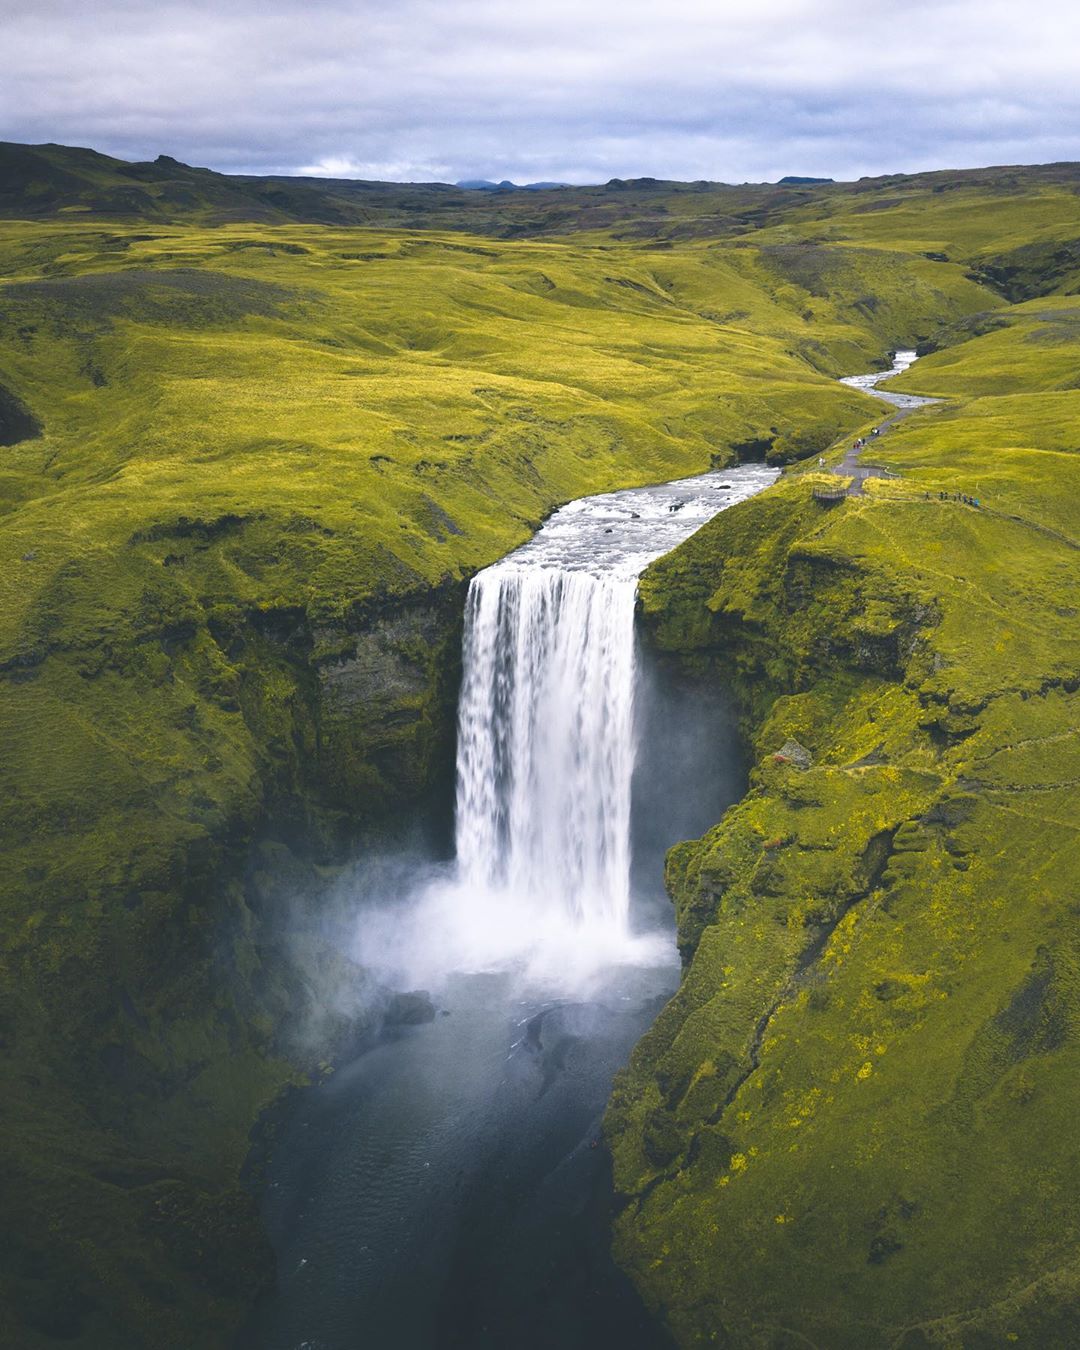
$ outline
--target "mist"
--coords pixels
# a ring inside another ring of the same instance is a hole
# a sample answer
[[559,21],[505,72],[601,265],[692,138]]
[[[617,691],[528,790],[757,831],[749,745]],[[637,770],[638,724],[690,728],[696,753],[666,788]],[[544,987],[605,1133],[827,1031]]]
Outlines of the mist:
[[[290,964],[302,974],[307,997],[292,1034],[313,1049],[349,1027],[370,1037],[384,1028],[437,1013],[460,975],[494,975],[509,1001],[586,1000],[599,996],[619,969],[673,964],[673,915],[663,882],[665,853],[678,840],[700,837],[745,790],[745,769],[733,703],[713,681],[696,680],[639,642],[636,665],[635,726],[637,749],[631,805],[632,891],[630,930],[621,936],[605,923],[568,925],[562,908],[496,887],[479,889],[463,882],[455,861],[439,854],[431,827],[419,821],[399,845],[357,860],[317,899],[300,891],[293,898],[284,928]],[[401,995],[422,995],[431,1001],[427,1013],[422,999],[401,1000]]]

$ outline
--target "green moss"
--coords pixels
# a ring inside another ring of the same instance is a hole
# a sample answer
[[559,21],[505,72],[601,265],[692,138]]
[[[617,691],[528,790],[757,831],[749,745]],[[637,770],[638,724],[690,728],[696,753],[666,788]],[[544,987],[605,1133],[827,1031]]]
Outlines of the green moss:
[[[1039,391],[1052,375],[1029,357],[1024,316],[931,359],[904,383],[951,400],[891,431],[882,449],[903,475],[826,514],[811,501],[807,475],[721,516],[645,576],[641,598],[655,642],[713,668],[741,694],[758,759],[749,793],[706,837],[673,849],[667,867],[686,967],[682,988],[637,1050],[614,1095],[606,1125],[627,1206],[617,1224],[616,1253],[683,1345],[913,1345],[1068,1344],[1075,1332],[1079,1228],[1071,1131],[1080,1038],[1075,911],[1079,650],[1070,616],[1080,607],[1080,557],[1065,533],[1071,459],[1046,443],[1042,395],[1016,396],[1025,369]],[[994,485],[978,511],[938,494],[960,490],[975,469]],[[1002,366],[1018,374],[997,397],[971,385]],[[790,735],[814,754],[807,771],[777,753]]]
[[[281,899],[266,877],[291,858],[260,851],[257,884],[245,869],[254,841],[273,831],[325,864],[372,839],[448,771],[460,597],[467,576],[527,537],[553,505],[584,493],[673,477],[760,453],[789,462],[865,425],[878,406],[834,380],[943,329],[984,337],[942,349],[907,379],[969,402],[910,419],[887,443],[906,476],[824,516],[798,481],[724,517],[728,548],[706,533],[642,586],[662,641],[709,658],[719,644],[753,712],[762,764],[752,794],[711,842],[672,855],[684,951],[715,944],[714,906],[763,916],[740,950],[731,1009],[714,997],[703,965],[657,1029],[672,1077],[625,1106],[646,1131],[649,1168],[670,1168],[691,1119],[702,1157],[726,1172],[743,1145],[712,1118],[755,1057],[762,1013],[802,997],[802,969],[895,873],[907,886],[933,858],[954,885],[975,887],[977,813],[881,857],[893,830],[964,799],[969,752],[1006,813],[1056,780],[1031,736],[986,729],[1073,697],[1059,629],[1075,601],[1060,551],[1069,532],[1071,317],[1058,297],[1012,308],[984,281],[993,258],[1076,235],[1077,200],[1067,167],[795,189],[632,184],[545,195],[232,180],[169,162],[127,167],[88,152],[0,147],[0,389],[0,804],[0,1005],[8,1222],[1,1338],[20,1344],[203,1346],[224,1343],[265,1268],[235,1186],[252,1119],[282,1086],[311,1068],[281,1029],[311,995],[272,939]],[[969,490],[977,469],[987,475],[982,514],[924,498],[931,489]],[[814,753],[807,773],[768,759],[791,735]],[[1021,372],[1005,399],[992,376],[1014,338]],[[1053,582],[1056,626],[1024,608]],[[675,1046],[684,1002],[699,1029]],[[229,1274],[206,1295],[206,1263]],[[903,963],[878,981],[908,987]]]

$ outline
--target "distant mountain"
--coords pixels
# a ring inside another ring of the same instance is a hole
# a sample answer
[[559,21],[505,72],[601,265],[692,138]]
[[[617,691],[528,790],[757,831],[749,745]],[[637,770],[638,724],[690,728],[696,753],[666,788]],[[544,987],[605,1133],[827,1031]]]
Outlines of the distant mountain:
[[492,191],[507,190],[529,191],[569,187],[565,183],[544,181],[527,183],[520,185],[508,180],[503,180],[497,183],[489,180],[476,179],[458,181],[455,186],[462,189]]
[[775,183],[733,185],[707,181],[675,182],[647,176],[584,186],[539,181],[522,185],[473,178],[458,184],[381,182],[293,175],[227,175],[188,165],[163,154],[152,162],[130,163],[86,148],[0,143],[0,219],[66,219],[218,226],[245,223],[280,226],[294,223],[455,231],[509,238],[603,231],[618,239],[671,241],[747,234],[784,219],[792,209],[823,195],[839,205],[855,201],[859,212],[891,209],[909,195],[965,188],[1001,193],[1031,192],[1043,185],[1080,191],[1080,164],[1005,166],[866,178],[850,184],[792,174]]
[[151,221],[204,218],[219,222],[247,220],[277,223],[299,219],[331,224],[362,223],[355,206],[335,198],[322,183],[300,180],[252,179],[191,167],[163,154],[152,162],[130,163],[87,149],[49,144],[34,146],[0,142],[0,217],[49,217],[64,212],[124,219],[136,218]]

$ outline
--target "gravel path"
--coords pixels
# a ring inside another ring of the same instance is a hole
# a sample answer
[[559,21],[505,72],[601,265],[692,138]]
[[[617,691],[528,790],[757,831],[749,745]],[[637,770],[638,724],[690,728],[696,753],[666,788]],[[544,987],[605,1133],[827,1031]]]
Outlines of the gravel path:
[[892,367],[887,371],[843,378],[840,382],[870,394],[893,406],[895,410],[878,426],[878,435],[866,437],[860,445],[849,448],[842,461],[831,471],[839,476],[852,478],[847,495],[857,496],[863,494],[865,480],[870,477],[889,477],[888,471],[877,465],[861,463],[861,457],[866,450],[874,448],[884,434],[893,426],[916,410],[940,400],[878,389],[878,384],[908,369],[916,359],[915,351],[900,351],[895,353]]

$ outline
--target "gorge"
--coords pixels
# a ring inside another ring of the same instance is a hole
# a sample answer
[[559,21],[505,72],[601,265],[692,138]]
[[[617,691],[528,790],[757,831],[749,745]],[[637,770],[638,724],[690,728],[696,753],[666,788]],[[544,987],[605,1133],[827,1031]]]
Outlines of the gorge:
[[[599,1126],[613,1074],[676,984],[675,954],[662,905],[662,848],[722,811],[739,792],[738,748],[707,702],[683,696],[678,711],[688,725],[667,725],[642,686],[634,622],[637,575],[652,559],[678,544],[713,515],[753,496],[777,478],[771,467],[747,466],[653,487],[575,501],[557,511],[528,544],[471,580],[466,609],[457,759],[456,858],[434,879],[429,868],[395,872],[404,893],[389,899],[358,890],[351,898],[357,964],[404,991],[422,982],[438,1014],[421,1026],[389,1028],[382,1041],[320,1089],[299,1099],[268,1162],[267,1226],[278,1250],[278,1291],[252,1334],[252,1344],[286,1350],[300,1343],[335,1350],[367,1337],[408,1350],[447,1346],[661,1347],[665,1341],[607,1259],[609,1192]],[[678,796],[660,852],[632,818],[649,810],[668,741],[680,745]]]
[[[1074,909],[1078,739],[1077,168],[1072,164],[905,175],[815,186],[634,183],[499,195],[414,186],[231,179],[169,161],[137,166],[65,147],[0,147],[0,378],[7,416],[0,479],[0,907],[0,1067],[7,1222],[0,1238],[0,1341],[34,1350],[217,1350],[245,1325],[256,1339],[348,1336],[358,1316],[410,1337],[497,1343],[523,1314],[539,1338],[669,1336],[680,1346],[962,1347],[1075,1342],[1078,1300],[1075,1131],[1080,1027]],[[836,497],[850,446],[880,423],[881,404],[840,377],[885,366],[895,348],[923,353],[889,388],[926,400],[873,447],[888,472]],[[769,490],[696,520],[680,486],[654,512],[579,505],[596,494],[660,483],[763,481],[784,468]],[[657,534],[653,555],[596,577],[572,558],[574,534],[633,554],[635,528]],[[564,690],[607,690],[608,712],[560,723],[550,710]],[[451,864],[456,727],[464,673],[459,873]],[[627,723],[631,674],[642,738],[637,763],[600,733]],[[626,662],[632,576],[641,569],[634,664]],[[614,1266],[595,1236],[612,1219]]]

